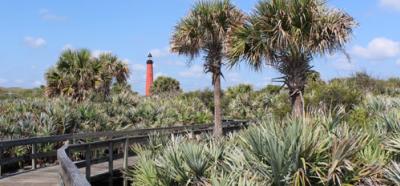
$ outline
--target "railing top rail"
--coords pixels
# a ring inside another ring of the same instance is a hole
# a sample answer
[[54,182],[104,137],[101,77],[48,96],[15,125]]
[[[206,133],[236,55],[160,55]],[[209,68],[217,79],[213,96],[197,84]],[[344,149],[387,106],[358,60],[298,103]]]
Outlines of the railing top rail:
[[[129,140],[133,140],[137,139],[138,140],[142,140],[147,138],[150,136],[147,134],[143,134],[141,135],[129,136],[125,136],[117,138],[107,140],[90,142],[89,143],[75,144],[70,144],[68,147],[72,149],[74,148],[87,146],[90,145],[93,147],[98,146],[104,146],[108,145],[109,142],[117,143],[118,142],[123,142],[128,138]],[[193,133],[194,132],[203,132],[207,130],[210,131],[214,128],[213,127],[212,125],[206,125],[206,126],[199,128],[194,129]],[[175,131],[170,134],[172,134],[176,135],[181,134],[183,134],[188,131],[182,130],[178,130],[180,131]],[[235,124],[229,125],[223,125],[224,129],[228,129],[232,127],[237,127],[240,125],[233,125]]]
[[59,162],[60,166],[60,176],[62,177],[63,185],[80,186],[90,186],[90,184],[86,178],[82,176],[79,170],[72,161],[71,161],[66,152],[66,150],[68,147],[68,145],[64,145],[64,146],[57,150],[57,158]]
[[[60,172],[61,178],[64,184],[68,186],[70,185],[77,186],[89,186],[90,184],[86,178],[81,174],[80,174],[79,170],[75,164],[71,160],[67,155],[66,150],[81,150],[86,149],[87,146],[94,147],[98,146],[99,147],[106,146],[110,143],[117,143],[125,141],[125,139],[129,139],[132,143],[139,143],[149,139],[149,133],[145,134],[132,136],[125,136],[113,139],[106,140],[87,143],[81,144],[75,144],[65,145],[61,148],[57,150],[57,157],[59,161],[60,167]],[[214,125],[203,125],[200,127],[191,126],[185,127],[174,127],[156,128],[164,130],[167,129],[169,130],[165,131],[175,135],[185,133],[187,129],[191,129],[191,132],[205,132],[212,131]],[[223,123],[223,128],[225,129],[236,130],[238,127],[242,127],[248,122],[244,121],[239,121],[235,122],[227,122]],[[168,129],[179,129],[181,130],[172,131]],[[156,130],[149,130],[151,131],[158,131]],[[143,130],[147,130],[149,129],[141,129]]]
[[[186,125],[180,126],[164,127],[158,128],[136,129],[124,131],[105,131],[101,132],[81,133],[67,134],[51,136],[41,137],[36,137],[20,139],[0,141],[0,147],[4,147],[4,148],[13,146],[17,146],[33,144],[42,143],[63,141],[75,139],[93,138],[108,137],[115,137],[127,135],[135,135],[146,134],[150,132],[163,131],[183,130],[185,129],[190,130],[202,128],[206,128],[212,126],[212,124],[206,124],[208,125],[200,124],[195,125]],[[246,123],[246,121],[224,121],[223,125],[236,125],[240,123]]]

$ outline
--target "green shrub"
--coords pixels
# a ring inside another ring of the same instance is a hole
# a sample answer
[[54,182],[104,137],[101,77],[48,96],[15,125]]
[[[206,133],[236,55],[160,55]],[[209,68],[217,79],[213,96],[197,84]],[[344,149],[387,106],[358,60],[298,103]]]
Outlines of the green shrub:
[[314,107],[314,108],[318,107],[322,107],[333,108],[340,106],[344,106],[346,110],[352,109],[357,105],[361,103],[365,95],[358,89],[353,86],[349,85],[345,82],[339,81],[332,81],[327,84],[318,83],[309,85],[306,90],[305,95],[305,103],[307,108]]
[[[202,102],[207,108],[209,110],[212,112],[214,111],[214,100],[213,91],[209,89],[206,89],[202,90],[198,90],[184,93],[183,96],[183,97],[192,98],[197,98],[201,100]],[[226,107],[223,100],[223,104],[222,108],[226,108]]]
[[327,113],[314,113],[316,116],[311,115],[301,120],[287,118],[282,120],[270,118],[260,121],[255,125],[247,129],[218,141],[208,138],[196,140],[178,137],[169,142],[162,142],[162,146],[152,143],[149,148],[143,147],[139,148],[139,161],[135,166],[126,173],[136,184],[149,185],[322,185],[394,185],[399,182],[397,161],[392,154],[400,152],[400,138],[387,139],[385,135],[356,126],[350,126],[344,121],[339,121],[332,127],[328,128],[332,123],[337,121],[337,116]]
[[210,123],[212,119],[212,114],[201,101],[200,99],[194,97],[190,98],[183,96],[182,97],[178,96],[178,97],[167,99],[158,98],[156,99],[149,98],[139,104],[136,109],[134,117],[137,118],[137,122],[141,125],[148,127],[154,127],[174,125],[185,125],[206,123]]
[[281,88],[281,86],[273,85],[267,85],[267,86],[258,91],[257,92],[261,94],[265,93],[266,94],[272,94],[270,95],[278,94],[280,92]]
[[289,113],[291,109],[289,100],[285,91],[280,92],[280,87],[270,85],[265,88],[258,91],[254,91],[250,85],[242,84],[233,87],[229,87],[225,93],[224,100],[226,104],[224,111],[224,117],[231,119],[246,119],[255,120],[270,116],[272,115],[278,118],[283,118]]
[[196,97],[179,96],[168,99],[155,97],[151,98],[141,97],[130,92],[125,92],[120,94],[111,96],[109,100],[105,101],[96,101],[86,100],[79,102],[66,98],[56,98],[52,99],[44,98],[10,99],[4,100],[0,100],[0,133],[3,138],[19,138],[37,136],[45,136],[76,132],[89,132],[111,130],[123,130],[128,128],[151,127],[177,125],[184,125],[210,123],[212,119],[212,114],[200,99]]
[[164,76],[159,76],[153,83],[152,88],[151,86],[151,91],[153,95],[172,94],[180,93],[181,91],[180,85],[179,81],[173,78]]

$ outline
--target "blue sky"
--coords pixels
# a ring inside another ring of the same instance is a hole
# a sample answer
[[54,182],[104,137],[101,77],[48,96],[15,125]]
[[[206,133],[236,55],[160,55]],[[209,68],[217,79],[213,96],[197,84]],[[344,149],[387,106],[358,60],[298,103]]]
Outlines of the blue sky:
[[[40,0],[33,1],[15,0],[5,0],[0,2],[0,87],[35,87],[45,83],[43,76],[46,70],[56,63],[59,53],[66,48],[87,48],[93,51],[94,55],[104,51],[109,51],[117,55],[128,63],[132,71],[130,82],[134,90],[143,93],[145,82],[145,63],[148,52],[152,52],[154,57],[154,70],[156,75],[166,75],[178,79],[185,91],[210,87],[210,76],[202,73],[201,59],[197,60],[189,66],[184,63],[188,60],[184,57],[168,53],[169,40],[174,26],[180,18],[186,15],[194,1],[190,0],[140,0],[108,1],[90,0],[80,1],[76,0],[66,1]],[[355,29],[354,38],[347,46],[347,51],[352,55],[352,62],[348,63],[341,54],[317,58],[313,62],[315,69],[319,71],[324,79],[328,79],[350,75],[357,71],[365,71],[379,78],[385,78],[400,75],[400,0],[379,0],[357,1],[329,0],[328,4],[332,7],[340,8],[352,15],[359,22],[359,27]],[[256,89],[272,82],[271,78],[279,76],[273,69],[267,68],[261,72],[254,72],[244,65],[232,70],[225,70],[225,79],[222,83],[224,87],[235,85],[241,83],[252,83]],[[258,0],[233,0],[233,3],[249,14]]]

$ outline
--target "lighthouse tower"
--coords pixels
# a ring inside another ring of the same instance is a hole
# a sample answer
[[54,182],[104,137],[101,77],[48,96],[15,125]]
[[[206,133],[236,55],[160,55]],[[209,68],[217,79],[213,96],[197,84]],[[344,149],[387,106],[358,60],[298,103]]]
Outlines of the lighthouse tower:
[[146,76],[146,96],[151,96],[151,89],[153,82],[153,62],[151,53],[149,53],[147,62],[145,63],[147,63]]

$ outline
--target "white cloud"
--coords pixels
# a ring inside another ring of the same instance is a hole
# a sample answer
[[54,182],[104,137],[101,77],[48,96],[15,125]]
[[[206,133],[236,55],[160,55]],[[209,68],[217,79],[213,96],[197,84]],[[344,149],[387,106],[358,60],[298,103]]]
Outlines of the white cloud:
[[380,5],[387,8],[395,9],[400,11],[400,0],[380,0]]
[[62,50],[66,50],[69,49],[74,50],[75,49],[72,44],[68,44],[70,43],[66,44],[65,44],[62,49]]
[[125,59],[121,59],[121,62],[127,64],[129,67],[131,65],[131,61],[127,58],[123,58]]
[[36,81],[34,81],[33,84],[35,86],[39,86],[43,85],[43,82],[38,80]]
[[348,60],[345,56],[341,55],[342,56],[336,56],[336,59],[333,59],[333,64],[332,64],[335,69],[349,71],[355,70],[357,67],[354,62]]
[[273,78],[271,77],[264,77],[263,79],[263,83],[264,81],[266,85],[273,83]]
[[165,64],[176,66],[185,66],[186,64],[184,62],[178,61],[166,61]]
[[337,58],[337,54],[333,54],[327,53],[329,54],[325,55],[325,58],[329,60],[332,60]]
[[132,71],[145,71],[146,70],[146,66],[142,64],[137,64],[134,63],[130,64],[130,65],[132,69]]
[[224,75],[226,81],[229,82],[234,83],[238,83],[242,82],[242,80],[240,74],[236,72],[229,72]]
[[26,45],[32,48],[38,48],[42,47],[46,45],[46,40],[40,37],[35,38],[35,37],[28,36],[24,38],[24,41]]
[[24,81],[20,79],[16,79],[18,80],[14,80],[14,83],[19,84],[24,83]]
[[335,69],[340,70],[348,71],[352,71],[358,69],[358,67],[354,60],[350,59],[350,61],[344,54],[338,53],[330,55],[328,55],[326,57],[328,63],[329,61],[329,65]]
[[96,57],[96,58],[100,56],[100,54],[107,53],[112,53],[112,51],[108,50],[94,50],[91,52],[92,56],[92,57]]
[[63,21],[67,20],[67,17],[65,16],[61,16],[54,14],[47,9],[41,9],[39,12],[39,14],[42,20],[51,21]]
[[6,79],[0,78],[0,84],[3,84],[8,82],[8,80]]
[[155,79],[161,76],[168,76],[168,75],[162,72],[157,72],[154,76]]
[[194,65],[192,66],[188,69],[184,71],[179,73],[180,76],[188,78],[199,78],[204,76],[204,71],[202,66],[198,65]]
[[[267,85],[276,84],[276,82],[273,82],[273,78],[268,76],[264,77],[262,77],[261,80],[255,81],[257,82],[247,82],[247,84],[250,84],[254,85],[256,89],[260,89],[266,87]],[[277,84],[280,85],[280,83]]]
[[354,54],[359,57],[369,60],[383,60],[395,57],[399,55],[400,55],[400,42],[381,37],[378,37],[369,42],[367,47],[357,46],[353,47],[352,52]]
[[400,59],[398,59],[395,63],[400,66]]
[[168,51],[170,51],[170,47],[168,46],[166,47],[165,47],[161,49],[155,48],[157,49],[153,49],[149,52],[151,53],[153,57],[162,57],[167,56],[172,54]]

